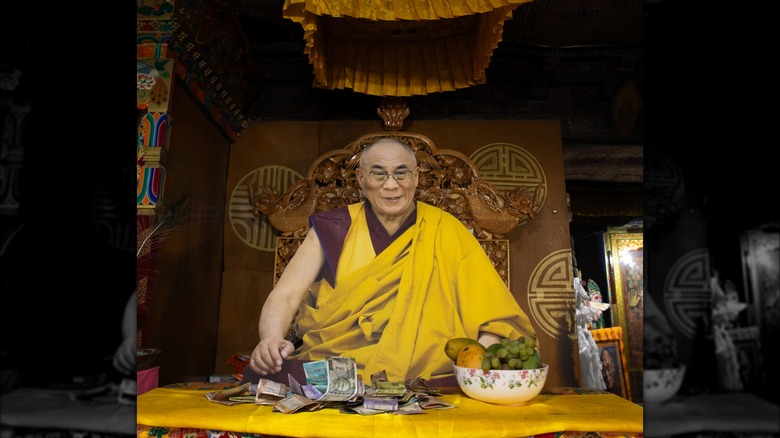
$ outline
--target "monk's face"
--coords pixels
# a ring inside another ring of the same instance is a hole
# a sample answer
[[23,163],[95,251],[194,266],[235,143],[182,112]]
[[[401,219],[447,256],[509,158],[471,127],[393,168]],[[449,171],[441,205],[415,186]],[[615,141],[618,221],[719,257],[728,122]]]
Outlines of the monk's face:
[[[389,140],[379,140],[381,141],[366,150],[361,157],[361,163],[357,173],[357,180],[364,192],[365,196],[372,206],[373,210],[380,219],[404,219],[413,211],[415,204],[415,192],[418,182],[416,159],[412,151],[397,142]],[[368,173],[402,173],[411,171],[403,181],[397,181],[393,175],[389,175],[384,181],[378,181]]]

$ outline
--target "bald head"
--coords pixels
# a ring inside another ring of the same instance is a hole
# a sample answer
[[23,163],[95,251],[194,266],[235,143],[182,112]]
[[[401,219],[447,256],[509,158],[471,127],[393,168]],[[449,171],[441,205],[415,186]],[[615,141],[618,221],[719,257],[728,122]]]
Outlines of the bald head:
[[367,159],[366,157],[370,151],[382,149],[390,147],[396,147],[400,146],[411,159],[413,163],[416,163],[416,156],[411,146],[396,139],[390,138],[382,138],[364,147],[359,162],[359,167],[365,167]]

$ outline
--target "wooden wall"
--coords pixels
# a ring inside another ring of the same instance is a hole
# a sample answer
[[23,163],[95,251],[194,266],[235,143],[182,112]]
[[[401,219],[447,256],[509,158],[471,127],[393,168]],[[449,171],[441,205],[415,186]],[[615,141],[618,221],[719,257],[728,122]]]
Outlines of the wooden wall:
[[[404,131],[427,135],[439,149],[453,149],[468,155],[493,142],[517,145],[532,154],[542,167],[547,181],[547,198],[537,219],[524,224],[507,235],[511,246],[511,289],[523,309],[531,316],[539,333],[544,362],[551,364],[552,371],[547,381],[547,386],[576,386],[567,318],[573,315],[573,298],[568,211],[566,200],[561,138],[559,122],[548,120],[424,120],[408,121]],[[284,166],[305,177],[311,162],[326,151],[345,147],[356,138],[369,133],[383,131],[382,122],[378,121],[289,121],[255,122],[244,130],[240,139],[233,145],[226,187],[228,197],[224,224],[225,246],[225,269],[223,274],[218,337],[214,368],[217,373],[230,373],[230,367],[226,362],[233,353],[251,350],[257,342],[257,326],[261,307],[272,287],[274,255],[271,250],[262,250],[247,244],[230,220],[231,215],[247,214],[238,208],[242,194],[241,182],[254,171],[265,166]],[[535,318],[540,313],[544,318]]]
[[152,305],[144,333],[144,346],[162,350],[159,379],[159,386],[182,381],[205,380],[212,374],[216,346],[222,270],[225,187],[230,143],[200,110],[181,85],[173,90],[171,139],[166,163],[166,180],[162,200],[174,201],[185,195],[187,219],[161,242],[157,255],[156,273],[151,274]]

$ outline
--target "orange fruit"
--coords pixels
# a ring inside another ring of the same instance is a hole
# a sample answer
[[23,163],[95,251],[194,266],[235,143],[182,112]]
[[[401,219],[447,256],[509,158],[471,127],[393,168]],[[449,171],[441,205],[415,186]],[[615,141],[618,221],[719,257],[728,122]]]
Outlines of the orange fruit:
[[485,347],[480,344],[469,344],[462,349],[458,354],[456,364],[457,366],[467,368],[481,368],[485,351]]

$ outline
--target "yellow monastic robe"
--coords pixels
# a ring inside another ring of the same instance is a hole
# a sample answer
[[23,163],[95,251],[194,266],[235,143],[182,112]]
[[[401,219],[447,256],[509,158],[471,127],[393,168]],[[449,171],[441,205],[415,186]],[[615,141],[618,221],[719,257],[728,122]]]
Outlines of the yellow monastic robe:
[[444,346],[448,339],[456,337],[478,338],[479,331],[489,332],[501,337],[516,337],[529,335],[535,332],[531,323],[475,238],[456,217],[438,208],[422,202],[417,202],[417,221],[380,254],[375,254],[369,235],[364,202],[348,206],[352,220],[337,267],[335,289],[323,280],[303,306],[296,322],[297,332],[303,339],[303,347],[292,358],[303,360],[319,360],[334,356],[354,357],[364,382],[370,382],[371,374],[384,370],[391,382],[421,377],[426,379],[453,373],[452,361],[444,353]]

